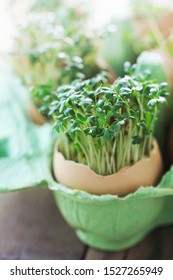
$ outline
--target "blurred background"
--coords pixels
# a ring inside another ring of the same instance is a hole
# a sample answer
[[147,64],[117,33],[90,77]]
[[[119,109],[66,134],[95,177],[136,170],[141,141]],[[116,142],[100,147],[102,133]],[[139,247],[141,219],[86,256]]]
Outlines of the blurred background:
[[[25,22],[29,13],[33,9],[41,5],[43,9],[48,10],[59,2],[58,0],[46,1],[50,3],[48,4],[43,0],[1,0],[0,3],[0,50],[2,54],[2,52],[11,50],[13,46],[13,42],[14,38],[18,32],[18,24],[21,22]],[[156,7],[161,7],[168,10],[173,8],[173,2],[170,0],[161,1],[163,0],[149,0],[145,1],[135,0],[125,0],[119,1],[109,0],[105,1],[93,0],[94,1],[65,0],[71,5],[76,5],[77,2],[78,4],[82,1],[82,5],[89,11],[90,23],[90,27],[96,26],[100,26],[104,24],[109,21],[111,17],[123,17],[128,15],[133,12],[134,4],[141,9],[141,4],[144,6],[150,5],[154,5]],[[146,3],[140,3],[144,1]],[[152,12],[149,9],[148,12]]]
[[[47,94],[62,85],[71,83],[76,79],[82,79],[94,77],[102,72],[107,71],[109,75],[109,82],[113,83],[117,77],[123,75],[124,62],[137,63],[138,71],[144,73],[147,68],[151,69],[151,78],[157,78],[159,82],[168,82],[171,92],[173,88],[173,0],[123,0],[119,1],[111,0],[102,1],[98,0],[87,1],[83,0],[0,0],[0,83],[1,87],[0,98],[0,157],[7,158],[7,165],[2,169],[5,185],[14,187],[10,189],[29,187],[27,179],[19,176],[15,181],[12,175],[11,182],[8,170],[11,166],[11,174],[14,175],[21,168],[13,169],[13,162],[18,162],[18,158],[24,158],[33,153],[37,155],[37,137],[43,138],[36,131],[30,120],[39,125],[50,122],[45,101],[50,101],[45,98]],[[167,108],[161,112],[155,134],[159,142],[165,162],[165,169],[168,169],[173,162],[173,101],[170,97]],[[33,236],[31,231],[30,234],[24,232],[24,243],[27,234],[29,239],[28,245],[33,242],[29,235]],[[1,240],[6,239],[6,232],[13,234],[13,230],[4,228],[4,236]],[[73,243],[69,237],[66,246],[69,254],[69,248]],[[38,214],[34,229],[39,228],[38,223],[40,217]],[[10,215],[12,227],[14,224],[14,213]],[[34,200],[32,196],[28,203],[28,209]],[[47,193],[43,209],[47,209]],[[6,222],[9,218],[7,211],[4,224],[8,226]],[[2,208],[7,203],[3,198]],[[21,199],[24,208],[26,199]],[[64,233],[60,231],[60,240]],[[52,245],[53,250],[59,246]],[[159,236],[157,249],[160,245]],[[33,176],[31,172],[31,180],[33,183]],[[32,217],[35,217],[34,207]],[[36,238],[36,248],[39,244]],[[20,202],[16,202],[20,209]],[[50,139],[48,134],[45,139]],[[74,248],[77,248],[74,241]],[[38,251],[43,247],[39,246]],[[4,71],[7,67],[9,71]],[[15,196],[13,201],[17,201]],[[6,213],[3,208],[2,213]],[[19,243],[21,244],[19,233]],[[52,240],[48,236],[47,240]],[[10,206],[14,203],[9,202]],[[46,231],[45,227],[42,232]],[[37,208],[37,200],[35,204]],[[172,230],[170,236],[172,237]]]

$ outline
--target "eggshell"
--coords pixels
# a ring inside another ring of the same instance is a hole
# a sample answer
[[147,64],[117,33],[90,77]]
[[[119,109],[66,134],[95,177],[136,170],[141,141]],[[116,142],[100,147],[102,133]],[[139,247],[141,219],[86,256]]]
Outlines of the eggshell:
[[28,111],[29,115],[33,122],[39,125],[42,125],[46,123],[46,119],[41,115],[36,107],[30,102],[28,102]]
[[157,184],[162,174],[163,168],[162,160],[160,151],[157,143],[154,139],[153,148],[151,152],[149,157],[143,158],[132,166],[126,166],[124,167],[114,174],[106,176],[98,175],[87,166],[70,160],[66,160],[62,154],[63,153],[58,152],[57,148],[55,149],[53,159],[53,169],[54,175],[57,181],[62,184],[73,189],[83,190],[91,194],[101,195],[104,194],[111,194],[121,196],[131,193],[138,189],[141,186],[148,186]]

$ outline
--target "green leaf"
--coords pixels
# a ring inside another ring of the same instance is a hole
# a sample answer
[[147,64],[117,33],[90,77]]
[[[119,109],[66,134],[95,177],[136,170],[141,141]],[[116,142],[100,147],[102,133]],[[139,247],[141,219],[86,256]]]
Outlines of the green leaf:
[[85,118],[82,114],[78,113],[77,114],[78,121],[79,119],[82,124],[86,122],[86,116]]
[[111,126],[111,128],[115,131],[119,131],[121,129],[121,125],[118,123],[113,123]]
[[94,107],[94,105],[90,105],[86,107],[86,113],[89,113]]
[[73,128],[75,129],[71,129],[71,132],[81,132],[81,129],[78,127]]
[[154,107],[157,103],[157,99],[151,99],[147,104],[148,107]]
[[166,98],[161,96],[157,98],[158,103],[166,103]]
[[109,111],[105,118],[107,123],[109,123],[112,116],[112,111]]
[[89,123],[95,120],[95,116],[91,115],[93,116],[89,116],[86,121],[88,123]]
[[88,98],[86,98],[80,102],[79,105],[80,106],[88,105],[92,104],[93,100],[92,102],[92,99]]
[[56,121],[53,125],[53,129],[55,129],[58,133],[63,132],[64,132],[64,126],[60,121]]
[[61,114],[64,108],[65,104],[65,102],[67,101],[64,100],[60,102],[60,106],[59,111]]
[[119,91],[121,95],[128,95],[133,91],[129,88],[125,87],[121,87]]
[[124,64],[124,72],[126,73],[130,73],[131,69],[131,63],[128,61],[127,60]]
[[105,99],[100,99],[97,104],[97,107],[99,107],[103,108],[104,102],[105,104]]
[[110,133],[108,129],[107,129],[103,131],[105,132],[104,133],[103,136],[105,141],[109,141],[111,138],[111,137]]
[[103,113],[103,109],[99,107],[96,108],[97,113]]
[[167,88],[168,87],[168,83],[167,82],[163,82],[159,84],[159,89]]
[[109,99],[112,97],[112,92],[108,91],[106,93],[105,91],[105,96],[108,100]]
[[64,112],[64,114],[65,116],[70,115],[75,115],[73,113],[73,109],[69,107],[70,108],[67,108]]

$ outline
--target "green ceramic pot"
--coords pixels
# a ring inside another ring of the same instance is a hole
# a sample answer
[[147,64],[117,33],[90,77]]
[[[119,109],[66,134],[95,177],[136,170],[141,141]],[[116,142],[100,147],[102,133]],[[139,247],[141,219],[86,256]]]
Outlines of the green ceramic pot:
[[106,195],[98,196],[89,194],[85,192],[70,189],[59,184],[55,184],[51,189],[53,189],[55,200],[66,222],[75,229],[77,235],[81,241],[88,245],[99,249],[110,250],[119,250],[127,248],[135,244],[139,241],[151,230],[160,225],[171,223],[173,222],[173,189],[169,188],[162,188],[162,185],[155,187],[141,188],[134,193],[121,198],[111,195]]

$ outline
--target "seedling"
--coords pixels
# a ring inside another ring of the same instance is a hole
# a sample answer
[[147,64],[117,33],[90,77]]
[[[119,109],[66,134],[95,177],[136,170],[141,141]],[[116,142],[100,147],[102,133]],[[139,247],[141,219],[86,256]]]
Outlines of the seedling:
[[31,14],[27,23],[21,27],[19,35],[16,39],[16,55],[17,63],[15,63],[15,67],[24,84],[27,86],[37,86],[41,84],[51,85],[54,90],[59,85],[72,82],[73,79],[79,78],[79,76],[83,75],[87,78],[91,77],[99,71],[96,61],[97,45],[93,35],[87,33],[86,28],[82,27],[87,18],[82,13],[78,13],[72,8],[66,9],[62,12],[61,8],[54,12],[40,12]]
[[103,73],[94,78],[83,81],[76,81],[69,85],[65,85],[60,87],[53,93],[43,98],[48,101],[50,95],[52,99],[48,109],[53,121],[53,126],[59,134],[60,143],[59,147],[67,159],[73,160],[87,165],[98,174],[105,175],[113,174],[125,166],[131,166],[142,158],[148,157],[152,148],[154,127],[156,122],[160,105],[166,102],[167,88],[167,83],[158,84],[156,80],[149,80],[148,76],[134,74],[134,70],[135,66],[131,66],[130,63],[125,63],[125,69],[127,74],[122,78],[117,79],[113,85],[107,84]]

